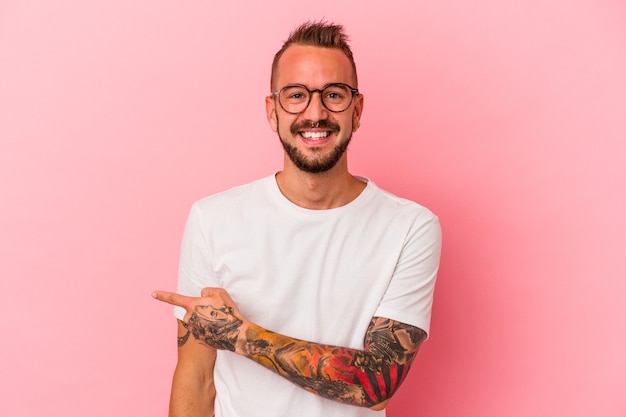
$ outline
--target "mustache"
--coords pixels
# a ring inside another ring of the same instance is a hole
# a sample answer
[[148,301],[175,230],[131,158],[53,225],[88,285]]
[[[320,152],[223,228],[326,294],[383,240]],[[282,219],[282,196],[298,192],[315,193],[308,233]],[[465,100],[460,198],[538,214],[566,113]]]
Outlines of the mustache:
[[330,130],[334,133],[338,133],[340,129],[339,125],[338,125],[327,120],[321,120],[314,122],[309,120],[305,120],[300,123],[295,124],[291,126],[291,133],[295,135],[301,130],[306,129],[312,128],[314,125],[316,129],[317,128]]

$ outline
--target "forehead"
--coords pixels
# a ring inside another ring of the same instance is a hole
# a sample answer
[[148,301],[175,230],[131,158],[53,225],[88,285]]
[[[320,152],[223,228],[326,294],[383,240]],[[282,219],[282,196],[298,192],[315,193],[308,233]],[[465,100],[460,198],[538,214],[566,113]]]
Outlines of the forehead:
[[306,85],[311,88],[319,88],[327,84],[339,82],[354,85],[355,81],[352,67],[349,60],[342,50],[337,48],[326,48],[304,45],[292,45],[286,49],[278,62],[276,84],[278,88],[287,84],[297,83]]

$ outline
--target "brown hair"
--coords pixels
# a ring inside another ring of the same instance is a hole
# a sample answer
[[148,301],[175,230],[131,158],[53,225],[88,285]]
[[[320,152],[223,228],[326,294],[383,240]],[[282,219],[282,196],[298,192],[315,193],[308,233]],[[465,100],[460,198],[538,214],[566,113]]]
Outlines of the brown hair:
[[314,46],[328,48],[334,48],[341,49],[348,59],[353,69],[356,85],[352,87],[357,88],[358,86],[356,66],[354,60],[352,52],[348,44],[348,38],[342,25],[323,22],[309,22],[300,25],[300,26],[290,33],[289,37],[284,43],[281,49],[275,54],[272,65],[271,76],[271,89],[273,92],[276,87],[275,82],[278,70],[278,63],[282,55],[288,47],[294,44]]

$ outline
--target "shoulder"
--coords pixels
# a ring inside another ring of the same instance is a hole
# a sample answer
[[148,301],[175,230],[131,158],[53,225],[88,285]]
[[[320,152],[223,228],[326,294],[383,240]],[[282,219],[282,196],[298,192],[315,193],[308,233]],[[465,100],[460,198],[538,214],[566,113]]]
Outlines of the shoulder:
[[193,208],[202,212],[209,211],[213,211],[223,209],[229,209],[235,207],[245,207],[249,201],[258,201],[269,197],[271,186],[271,181],[274,175],[271,175],[245,184],[239,185],[203,198],[197,201],[193,204]]
[[369,180],[368,187],[371,191],[373,205],[377,211],[381,211],[394,218],[412,223],[423,224],[429,224],[438,225],[439,221],[437,216],[431,210],[417,202],[396,195],[379,187],[374,183]]

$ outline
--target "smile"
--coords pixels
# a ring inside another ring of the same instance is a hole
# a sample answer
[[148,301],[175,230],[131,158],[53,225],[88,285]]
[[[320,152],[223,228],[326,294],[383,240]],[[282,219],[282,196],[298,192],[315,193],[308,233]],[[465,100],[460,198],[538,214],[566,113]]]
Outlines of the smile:
[[301,136],[307,139],[311,139],[316,140],[323,139],[329,136],[330,135],[330,131],[316,132],[305,131],[300,133]]

